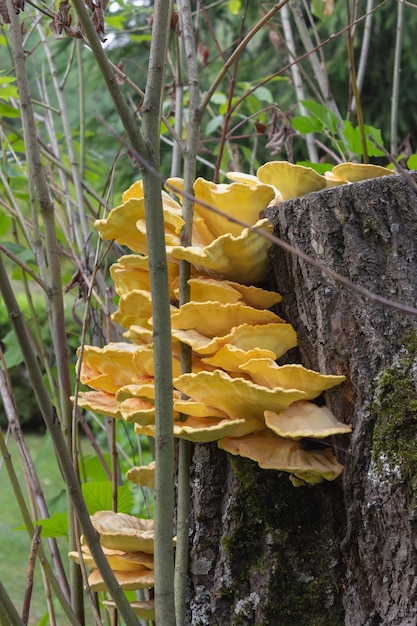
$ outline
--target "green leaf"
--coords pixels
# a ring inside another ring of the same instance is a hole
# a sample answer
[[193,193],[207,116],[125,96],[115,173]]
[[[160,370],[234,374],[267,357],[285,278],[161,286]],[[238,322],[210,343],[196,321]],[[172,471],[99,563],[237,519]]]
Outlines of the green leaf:
[[[4,355],[5,361],[7,368],[11,368],[16,366],[24,362],[24,359],[20,349],[20,347],[15,334],[13,330],[10,330],[1,340],[5,347],[4,351]],[[0,365],[1,368],[1,362]]]
[[[0,117],[12,118],[16,118],[20,117],[20,110],[10,105],[2,103],[0,103]],[[1,97],[1,92],[0,95]]]
[[[3,100],[8,100],[11,98],[18,98],[18,92],[17,87],[13,85],[10,85],[6,87],[0,87],[0,98],[5,99]],[[1,78],[0,81],[1,83]]]
[[[107,475],[100,461],[96,455],[90,454],[85,457],[80,465],[80,470],[82,476],[88,481],[101,481],[108,480]],[[109,468],[110,466],[110,460],[109,455],[103,454],[104,458]]]
[[12,76],[1,75],[2,73],[3,75],[4,70],[0,72],[0,85],[7,84],[9,84],[16,81],[16,78]]
[[212,96],[210,102],[210,103],[218,105],[225,104],[223,103],[227,102],[227,97],[224,93],[216,91]]
[[35,522],[36,525],[41,525],[42,529],[41,536],[45,538],[46,537],[54,538],[59,537],[66,537],[68,540],[68,517],[67,513],[54,513],[50,518],[40,519]]
[[46,612],[39,621],[38,624],[38,626],[48,626],[49,622],[49,612]]
[[307,167],[309,167],[313,169],[320,174],[324,174],[327,171],[331,171],[333,167],[333,165],[329,163],[314,163],[310,161],[306,160],[304,161],[297,161],[297,165],[301,165]]
[[321,104],[314,101],[305,100],[300,102],[310,113],[323,123],[323,126],[329,130],[331,134],[336,134],[337,130],[338,123],[338,119],[336,115],[325,106]]
[[[349,147],[351,151],[360,156],[363,156],[363,150],[361,138],[360,128],[359,126],[353,127],[350,121],[344,121],[344,129],[343,134],[347,141]],[[380,130],[368,125],[364,125],[364,131],[366,139],[367,156],[383,156],[384,154],[381,150],[377,149],[372,141],[368,139],[369,134],[374,137],[378,144],[383,145],[383,139]]]
[[118,30],[122,30],[124,27],[125,23],[125,19],[123,13],[117,14],[119,15],[106,16],[106,26],[107,26],[112,29]]
[[417,154],[414,154],[410,156],[407,161],[407,166],[410,170],[414,170],[417,169]]
[[[12,133],[10,134],[9,134],[7,138],[9,143],[13,146],[13,150],[17,152],[25,152],[25,149],[24,142],[21,138],[16,135]],[[24,180],[26,180],[25,187],[27,186],[27,178]]]
[[255,92],[254,93],[255,95],[260,101],[265,102],[269,104],[273,103],[274,100],[270,90],[265,87],[261,86],[262,87],[257,88]]
[[131,34],[130,37],[131,42],[134,43],[140,43],[147,42],[151,41],[152,37],[150,34],[139,35],[135,34]]
[[9,229],[11,224],[11,220],[9,216],[2,212],[0,214],[0,237],[4,236],[8,231]]
[[63,488],[57,495],[49,499],[48,500],[48,510],[50,514],[62,513],[66,511],[67,505],[67,497],[66,492]]
[[228,7],[229,7],[229,11],[233,14],[231,15],[238,15],[239,12],[241,7],[241,0],[229,0]]
[[13,242],[7,241],[3,242],[3,246],[22,261],[27,264],[33,262],[31,263],[35,263],[35,257],[33,252],[20,244]]
[[292,118],[291,122],[294,129],[302,134],[306,134],[310,133],[321,132],[323,129],[323,123],[317,118],[301,116],[296,117]]
[[223,123],[224,119],[224,115],[217,115],[208,122],[205,129],[205,133],[206,135],[210,135],[214,133]]
[[311,9],[313,16],[318,17],[316,18],[322,19],[324,15],[324,9],[325,5],[323,1],[324,0],[312,0],[311,3]]
[[[112,485],[110,481],[95,481],[82,484],[82,490],[88,511],[90,515],[94,514],[98,510],[112,510]],[[129,485],[125,485],[118,488],[118,511],[127,513],[131,510],[133,502],[131,497]]]

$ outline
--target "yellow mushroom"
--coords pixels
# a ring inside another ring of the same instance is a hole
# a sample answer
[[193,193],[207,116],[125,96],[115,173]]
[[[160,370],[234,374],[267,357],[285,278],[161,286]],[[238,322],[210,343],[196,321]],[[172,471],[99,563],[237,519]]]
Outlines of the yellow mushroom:
[[[174,437],[184,439],[196,443],[207,443],[216,441],[223,437],[240,437],[249,433],[261,430],[264,426],[264,422],[254,417],[245,417],[232,419],[220,417],[197,417],[191,416],[183,421],[174,421],[173,428]],[[143,426],[139,424],[135,424],[135,432],[140,435],[149,436],[155,438],[155,424]]]
[[290,324],[283,323],[275,324],[272,323],[263,325],[254,325],[244,324],[234,328],[227,334],[222,337],[214,338],[207,337],[193,330],[186,330],[172,329],[172,335],[179,340],[191,346],[194,351],[202,355],[212,355],[225,345],[230,344],[245,351],[257,348],[269,350],[275,354],[277,359],[278,358],[297,345],[297,339],[296,332]]
[[119,300],[117,311],[111,315],[113,322],[120,324],[123,328],[128,329],[132,325],[138,325],[144,328],[150,328],[152,327],[148,320],[152,317],[152,313],[151,292],[138,289],[134,289],[126,293],[122,294]]
[[263,431],[259,433],[253,433],[240,438],[223,438],[218,443],[220,448],[234,455],[239,455],[256,461],[261,468],[279,470],[291,473],[305,481],[314,484],[323,480],[333,480],[339,476],[343,470],[343,466],[338,462],[330,449],[306,451],[303,447],[301,442],[282,438],[268,431]]
[[[149,260],[147,256],[131,254],[120,257],[117,262],[111,266],[110,273],[115,286],[116,293],[120,296],[136,289],[150,292]],[[179,263],[168,260],[168,279],[169,285],[172,285],[179,275]],[[171,288],[170,296],[172,299],[176,296]]]
[[276,292],[265,290],[252,285],[245,285],[230,281],[225,281],[226,284],[232,287],[242,295],[243,302],[248,305],[258,309],[268,309],[282,301],[282,296]]
[[[155,621],[155,600],[148,600],[146,601],[136,601],[129,603],[133,611],[138,618],[145,621]],[[115,601],[105,600],[104,599],[103,604],[109,611],[113,611],[117,608]]]
[[219,370],[211,372],[202,371],[195,374],[184,374],[177,378],[173,382],[175,388],[193,399],[224,411],[232,419],[253,417],[263,420],[263,414],[266,409],[279,411],[289,407],[295,401],[303,398],[305,394],[302,390],[269,389],[256,384],[242,378],[232,378],[226,373]]
[[155,482],[155,461],[151,461],[148,465],[140,466],[135,466],[128,470],[126,474],[127,479],[135,484],[138,484],[142,486],[148,487],[153,489]]
[[[143,197],[137,198],[128,194],[124,196],[127,199],[121,205],[111,210],[107,218],[101,219],[95,221],[95,226],[99,232],[102,239],[107,240],[116,240],[119,244],[128,246],[133,251],[147,255],[147,242],[145,218],[145,202]],[[179,234],[184,223],[181,215],[182,209],[167,193],[163,192],[163,211],[167,241],[172,245],[180,242]]]
[[[241,365],[247,363],[253,359],[257,360],[262,359],[266,360],[269,359],[273,360],[276,358],[276,354],[270,350],[258,348],[256,348],[249,350],[244,350],[230,344],[227,344],[220,348],[213,356],[204,358],[202,359],[203,363],[222,369],[228,372],[241,372]],[[258,381],[253,378],[254,382],[258,382]]]
[[323,375],[318,372],[304,368],[301,364],[290,364],[278,366],[273,358],[258,358],[249,361],[240,365],[239,370],[250,374],[251,378],[259,385],[264,385],[270,388],[281,387],[287,389],[291,389],[295,388],[304,390],[306,394],[305,399],[308,400],[313,399],[320,395],[323,391],[327,390],[345,381],[345,376],[327,375]]
[[260,167],[257,172],[257,176],[260,181],[268,185],[272,185],[277,188],[281,195],[283,200],[289,200],[312,192],[321,190],[326,187],[326,178],[311,168],[299,165],[295,165],[285,161],[273,161],[265,164]]
[[229,416],[225,412],[217,408],[208,405],[204,403],[191,398],[186,399],[174,399],[174,410],[184,416],[202,418],[213,417],[227,418]]
[[230,171],[226,173],[227,178],[235,182],[243,183],[248,185],[251,187],[255,187],[259,184],[259,180],[256,176],[240,172]]
[[[113,550],[103,547],[103,551],[110,566],[113,570],[122,571],[129,571],[131,572],[143,570],[154,570],[154,558],[152,554],[148,554],[141,552],[132,552],[128,553],[118,550]],[[82,545],[82,557],[85,564],[88,568],[93,569],[95,568],[95,562],[87,545]],[[69,553],[70,558],[78,564],[80,561],[80,556],[77,550]]]
[[335,177],[339,178],[351,183],[393,174],[393,171],[381,166],[369,164],[363,164],[348,162],[336,165],[332,170],[332,172]]
[[136,346],[126,342],[116,342],[107,344],[103,349],[95,346],[84,346],[81,368],[80,377],[81,382],[95,389],[104,391],[109,394],[115,394],[120,387],[133,382],[145,372],[136,369],[133,359],[134,353],[141,350],[141,346]]
[[275,323],[283,323],[282,319],[272,312],[268,310],[255,309],[241,302],[232,303],[204,302],[188,302],[182,306],[179,310],[174,310],[171,314],[171,324],[174,329],[192,330],[209,337],[219,337],[227,334],[234,328],[243,324],[256,325]]
[[[130,572],[113,570],[116,579],[121,588],[125,591],[132,591],[145,588],[154,587],[155,582],[154,571],[149,569]],[[89,575],[88,582],[91,589],[93,592],[108,591],[107,587],[98,569],[96,569]]]
[[[109,394],[102,391],[98,391],[94,390],[94,391],[79,392],[77,399],[77,405],[81,408],[103,416],[118,419],[122,419],[119,409],[119,404],[115,398],[115,395]],[[74,400],[73,396],[71,399]]]
[[[216,184],[199,177],[195,182],[193,188],[196,199],[194,206],[195,213],[203,219],[214,239],[227,233],[236,237],[241,234],[243,226],[227,219],[227,215],[238,219],[248,225],[252,226],[258,221],[260,212],[267,207],[274,196],[274,192],[269,186],[259,183],[253,187],[244,183]],[[176,187],[175,194],[181,198],[183,193],[184,181],[179,178],[167,179],[167,185]],[[223,213],[221,214],[213,211],[197,201],[199,200]]]
[[[229,233],[224,234],[213,240],[209,245],[203,246],[192,245],[188,247],[176,246],[167,246],[168,255],[174,259],[185,260],[192,264],[199,272],[245,284],[249,284],[264,281],[270,270],[268,251],[271,245],[269,240],[248,228],[244,228],[237,237]],[[261,219],[253,225],[259,232],[272,233],[273,227],[267,219]]]
[[[149,519],[142,519],[123,513],[116,513],[112,511],[97,511],[91,518],[92,524],[99,534],[101,545],[107,548],[124,552],[144,552],[148,554],[154,554],[154,521]],[[83,535],[81,539],[82,544],[86,544]]]
[[324,406],[320,407],[313,403],[302,400],[293,403],[290,407],[278,413],[268,410],[264,413],[266,426],[281,437],[297,440],[303,438],[316,438],[320,439],[328,437],[332,435],[350,433],[352,428],[348,425],[338,421],[330,410]]
[[[247,305],[257,309],[268,309],[282,301],[282,296],[276,292],[268,291],[252,285],[244,285],[231,281],[217,279],[207,276],[196,275],[188,281],[190,288],[190,301],[199,302],[216,301],[222,303],[234,303],[240,301]],[[178,300],[179,294],[179,279],[177,276],[173,281],[172,286],[175,296]]]

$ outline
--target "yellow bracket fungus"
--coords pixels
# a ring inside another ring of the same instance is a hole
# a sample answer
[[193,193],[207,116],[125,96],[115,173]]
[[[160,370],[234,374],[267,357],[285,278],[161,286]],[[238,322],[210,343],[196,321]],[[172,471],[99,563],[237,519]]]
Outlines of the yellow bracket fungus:
[[202,371],[196,374],[184,374],[177,378],[173,382],[175,388],[190,397],[224,411],[230,418],[234,419],[253,417],[263,420],[263,414],[266,409],[279,411],[289,407],[295,401],[301,399],[306,395],[304,391],[295,389],[289,390],[277,388],[271,389],[258,385],[242,378],[232,378],[226,373],[219,370],[211,372]]
[[[259,282],[265,279],[270,270],[268,254],[270,243],[266,238],[248,228],[243,228],[238,236],[234,236],[229,233],[224,234],[215,239],[209,244],[205,246],[192,245],[188,247],[176,246],[167,246],[167,252],[170,257],[180,260],[186,260],[201,273],[205,273],[212,276],[247,284]],[[267,219],[261,219],[253,225],[258,231],[272,233],[273,228]]]
[[283,200],[289,200],[309,193],[315,191],[319,191],[327,187],[326,178],[311,168],[299,165],[295,165],[285,161],[273,161],[265,164],[260,167],[257,172],[257,177],[261,182],[272,186],[278,190]]
[[209,338],[194,330],[184,330],[172,329],[172,335],[179,340],[191,346],[194,351],[202,355],[212,355],[217,352],[220,348],[229,344],[246,351],[258,348],[268,350],[274,353],[278,358],[297,345],[297,338],[295,330],[290,324],[282,323],[275,324],[271,323],[263,325],[252,325],[246,324],[233,328],[228,334],[221,337]]
[[352,428],[348,425],[338,421],[330,410],[324,406],[320,407],[313,403],[303,400],[293,403],[289,408],[278,413],[268,410],[264,413],[266,426],[281,437],[297,440],[303,438],[315,438],[320,439],[328,437],[332,435],[350,433]]
[[155,461],[153,461],[147,465],[141,466],[135,466],[128,470],[126,474],[127,479],[135,484],[138,484],[145,487],[154,488],[155,480]]
[[[201,217],[211,233],[213,239],[229,233],[235,237],[239,236],[242,230],[241,225],[229,220],[227,216],[238,219],[250,225],[254,225],[259,219],[260,212],[267,207],[274,196],[273,190],[267,185],[258,182],[254,185],[249,185],[244,183],[216,184],[199,177],[194,183],[193,190],[196,200],[194,206],[194,213]],[[176,188],[174,193],[182,199],[184,184],[183,180],[178,178],[167,179],[167,186]],[[218,214],[199,202],[199,200],[210,206],[221,211],[223,215]]]
[[[135,601],[130,603],[132,609],[136,616],[140,619],[146,621],[155,621],[155,600],[149,600],[147,601]],[[116,609],[116,605],[114,601],[106,600],[102,602],[105,608],[112,612]]]
[[369,164],[363,164],[348,162],[336,165],[332,170],[332,173],[335,178],[338,178],[346,182],[352,183],[379,177],[393,174],[393,171],[381,166]]
[[306,394],[305,399],[310,400],[319,396],[322,392],[340,384],[345,381],[345,376],[324,375],[312,370],[307,369],[299,364],[288,364],[280,367],[276,364],[274,359],[268,358],[256,358],[241,364],[239,367],[240,371],[249,373],[251,377],[257,384],[264,385],[270,388],[279,387],[287,389],[295,388],[304,390]]
[[247,457],[257,462],[261,468],[278,470],[288,472],[304,481],[314,484],[323,480],[333,480],[341,474],[343,467],[336,459],[330,449],[309,451],[304,449],[301,442],[282,438],[268,431],[250,434],[240,438],[223,438],[218,443],[219,447],[232,454]]
[[190,301],[182,306],[180,309],[171,313],[171,322],[172,328],[187,330],[193,329],[197,332],[211,338],[226,335],[234,328],[244,324],[257,325],[275,323],[283,323],[284,321],[271,311],[258,309],[249,306],[241,302],[232,303],[206,302],[196,302]]

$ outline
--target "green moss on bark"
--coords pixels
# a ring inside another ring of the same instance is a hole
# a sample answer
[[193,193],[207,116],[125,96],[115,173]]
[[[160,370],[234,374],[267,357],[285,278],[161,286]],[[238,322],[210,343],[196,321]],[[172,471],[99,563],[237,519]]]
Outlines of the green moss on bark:
[[339,557],[339,543],[344,533],[344,511],[340,483],[328,483],[312,487],[295,488],[291,485],[287,474],[263,470],[250,460],[238,458],[231,460],[232,469],[237,481],[236,499],[230,511],[230,531],[222,543],[227,559],[231,566],[232,587],[228,587],[227,592],[233,598],[230,625],[237,626],[247,624],[253,626],[293,626],[298,623],[307,626],[343,626],[344,620],[341,592],[342,570]]
[[370,408],[374,423],[372,459],[377,469],[386,473],[396,468],[404,481],[410,488],[415,489],[417,474],[417,393],[416,389],[417,375],[417,338],[415,332],[411,332],[404,341],[404,347],[394,363],[383,372],[376,386],[373,403]]

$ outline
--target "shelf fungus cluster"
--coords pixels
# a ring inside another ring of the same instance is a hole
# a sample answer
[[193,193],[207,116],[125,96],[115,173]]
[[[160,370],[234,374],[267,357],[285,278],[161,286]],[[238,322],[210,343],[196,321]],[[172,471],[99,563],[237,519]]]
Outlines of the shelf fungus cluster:
[[[241,455],[254,460],[263,468],[288,472],[295,486],[335,479],[343,470],[329,446],[313,446],[310,441],[350,432],[350,426],[337,420],[329,409],[313,402],[325,391],[343,382],[343,376],[321,374],[297,364],[278,365],[276,361],[297,344],[296,333],[292,326],[271,310],[281,299],[281,295],[252,285],[263,281],[269,273],[268,240],[259,233],[272,231],[271,224],[258,216],[268,205],[324,188],[391,173],[384,168],[346,164],[337,165],[329,175],[323,177],[310,169],[281,162],[270,162],[258,169],[257,177],[230,173],[231,184],[214,184],[199,177],[194,184],[195,203],[191,246],[181,246],[183,180],[175,178],[167,181],[167,187],[179,200],[163,191],[165,231],[171,301],[172,344],[167,349],[167,358],[172,358],[173,378],[174,436],[198,443],[218,442],[219,447],[233,455]],[[80,381],[91,389],[79,394],[78,405],[96,413],[133,423],[137,434],[155,436],[155,405],[152,307],[148,266],[143,184],[137,181],[123,194],[122,203],[95,224],[101,237],[128,247],[132,252],[121,257],[110,269],[119,301],[113,320],[125,329],[125,341],[109,344],[104,347],[86,346],[83,351]],[[119,581],[128,590],[151,585],[152,565],[148,555],[152,550],[143,548],[139,538],[142,520],[132,521],[118,514],[103,511],[92,517],[116,572],[124,572]],[[190,302],[178,307],[179,262],[182,258],[191,264]],[[127,477],[134,482],[153,487],[153,468],[132,468]],[[192,348],[192,372],[180,373],[180,342]],[[90,583],[96,591],[104,588],[97,571],[93,570]],[[87,548],[83,546],[86,562],[90,559]],[[256,227],[256,233],[241,223]]]
[[[112,569],[121,588],[126,591],[152,588],[154,584],[154,520],[140,519],[130,515],[108,511],[98,511],[91,518],[93,526],[97,530],[104,553]],[[85,566],[91,571],[88,582],[92,591],[99,592],[107,589],[100,573],[82,536],[81,538],[82,556]],[[140,619],[149,620],[155,620],[155,612],[154,599],[132,602],[132,609]],[[70,558],[77,562],[81,561],[78,552],[70,552]],[[111,601],[105,601],[105,606],[110,610],[115,608],[115,604]]]

